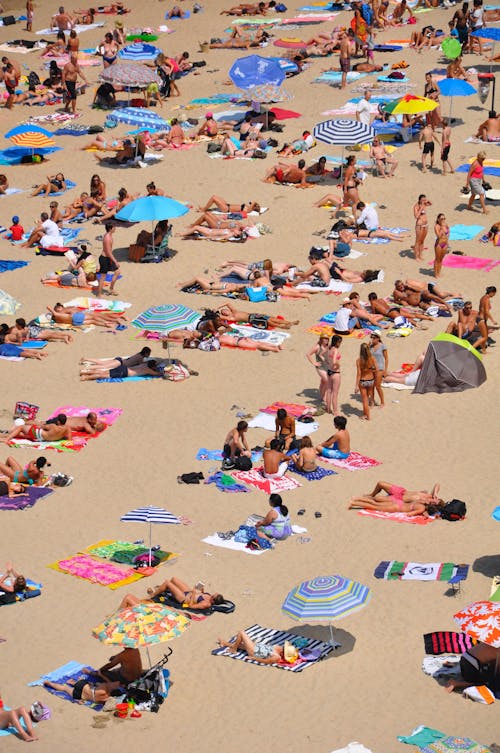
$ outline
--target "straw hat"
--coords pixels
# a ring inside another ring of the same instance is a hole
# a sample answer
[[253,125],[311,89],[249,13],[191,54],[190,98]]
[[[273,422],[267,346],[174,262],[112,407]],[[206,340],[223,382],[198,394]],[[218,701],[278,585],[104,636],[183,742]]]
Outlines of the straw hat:
[[115,27],[119,29],[123,29],[123,22],[119,20],[116,20],[114,23]]

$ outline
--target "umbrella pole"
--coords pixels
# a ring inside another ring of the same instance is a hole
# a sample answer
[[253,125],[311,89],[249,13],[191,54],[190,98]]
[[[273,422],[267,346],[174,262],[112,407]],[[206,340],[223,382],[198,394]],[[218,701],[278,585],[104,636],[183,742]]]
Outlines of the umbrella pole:
[[151,567],[152,557],[151,558],[152,544],[152,524],[150,520],[149,525],[149,567]]
[[152,666],[151,659],[149,651],[149,647],[147,645],[146,647],[146,651],[148,659],[149,664],[149,668],[153,667]]
[[333,627],[332,623],[329,624],[330,636],[330,642],[333,647],[335,644],[334,638]]

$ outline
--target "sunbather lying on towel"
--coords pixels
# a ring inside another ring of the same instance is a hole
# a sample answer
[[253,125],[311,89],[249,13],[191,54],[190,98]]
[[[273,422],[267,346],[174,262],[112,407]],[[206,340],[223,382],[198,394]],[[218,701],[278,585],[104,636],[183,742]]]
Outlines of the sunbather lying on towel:
[[370,307],[373,313],[380,314],[394,321],[395,325],[405,325],[405,318],[413,326],[417,328],[423,328],[419,323],[420,320],[432,320],[433,318],[421,312],[411,312],[407,309],[396,305],[392,305],[383,299],[379,299],[375,292],[370,292],[368,296]]
[[431,492],[421,491],[410,491],[403,487],[398,486],[389,482],[379,481],[372,492],[363,496],[351,498],[348,509],[370,509],[393,513],[402,512],[409,516],[422,515],[426,517],[434,510],[444,505],[444,501],[436,496],[441,485],[435,484]]
[[270,645],[262,642],[253,642],[244,631],[239,631],[235,639],[232,643],[219,639],[217,642],[220,647],[228,648],[233,653],[237,653],[241,651],[245,651],[249,659],[264,664],[276,664],[285,661],[283,646]]
[[236,203],[230,203],[220,196],[212,195],[205,205],[198,207],[198,211],[205,212],[216,209],[225,213],[239,213],[247,215],[249,213],[253,211],[260,212],[260,204],[254,201],[244,202],[240,204]]
[[107,370],[124,365],[127,367],[134,367],[141,364],[151,356],[151,348],[147,347],[144,347],[137,353],[131,356],[126,357],[126,356],[119,357],[94,359],[83,356],[80,360],[80,365],[91,370]]
[[32,321],[27,324],[24,318],[17,318],[13,327],[4,324],[0,325],[0,334],[4,339],[4,343],[10,343],[22,346],[23,341],[30,340],[62,341],[68,344],[73,341],[72,335],[68,333],[44,329]]
[[252,224],[246,219],[243,221],[239,219],[227,218],[227,219],[218,214],[216,214],[208,211],[203,213],[190,224],[184,233],[178,233],[182,236],[186,234],[190,234],[191,230],[190,229],[196,226],[205,226],[209,228],[218,229],[222,228],[241,231]]
[[105,682],[96,684],[90,683],[88,679],[84,678],[76,681],[69,681],[65,684],[55,683],[51,681],[44,681],[44,686],[65,693],[78,702],[83,703],[88,701],[99,704],[103,703],[110,698],[112,691],[117,690],[121,684],[119,681],[111,682]]
[[14,603],[16,599],[16,594],[19,594],[26,590],[27,586],[25,577],[16,572],[11,562],[7,562],[5,568],[5,572],[0,578],[0,605],[5,604]]
[[273,275],[285,275],[290,269],[296,267],[291,263],[278,262],[270,259],[265,259],[261,261],[248,262],[237,260],[229,260],[225,261],[220,265],[219,269],[223,271],[224,276],[236,275],[240,277],[244,280],[251,280],[255,278],[255,273],[259,271],[261,276],[271,277]]
[[[8,476],[2,475],[1,468],[0,469],[0,496],[8,496],[9,498],[13,498],[19,495],[25,495],[25,486],[22,484],[13,482]],[[1,605],[1,599],[0,602]]]
[[196,610],[203,610],[208,609],[214,605],[219,605],[224,603],[224,597],[219,593],[212,594],[205,592],[203,583],[199,582],[192,587],[183,581],[176,577],[168,579],[156,587],[147,589],[148,599],[141,600],[132,594],[125,596],[121,603],[119,608],[121,609],[141,603],[141,601],[148,601],[167,592],[169,592],[177,602],[185,608]]
[[300,159],[296,166],[287,164],[289,163],[280,162],[268,170],[263,178],[263,182],[272,183],[289,183],[301,188],[308,188],[312,185],[307,183],[306,178],[305,166],[306,164],[304,159]]
[[37,486],[44,482],[45,477],[43,470],[46,466],[50,467],[45,457],[39,457],[34,460],[29,461],[23,468],[19,462],[12,456],[8,456],[4,463],[0,463],[0,473],[4,475],[7,479],[16,484],[29,485],[33,485]]
[[270,439],[269,447],[264,448],[263,457],[263,474],[265,478],[272,479],[277,479],[283,477],[287,470],[291,458],[277,448],[281,447],[279,438]]
[[48,356],[48,354],[38,350],[25,349],[21,346],[3,342],[3,339],[0,335],[0,356],[6,358],[31,358],[39,360]]
[[60,303],[56,303],[54,307],[46,306],[52,317],[53,321],[57,324],[68,324],[76,327],[94,325],[109,328],[113,328],[118,324],[129,321],[123,313],[104,311],[83,311],[77,307],[70,306],[66,307]]
[[39,739],[35,734],[30,714],[23,705],[12,710],[0,709],[0,730],[6,730],[10,727],[14,727],[17,733],[22,740],[27,742],[36,741]]
[[461,654],[460,665],[461,678],[452,678],[446,683],[445,688],[449,693],[455,690],[461,690],[468,687],[485,685],[494,692],[500,688],[500,648],[481,642]]
[[237,310],[230,304],[224,304],[217,309],[221,317],[229,322],[240,323],[247,323],[259,329],[277,328],[287,330],[292,326],[301,323],[297,320],[293,321],[289,321],[280,316],[271,316],[262,314],[246,312]]
[[119,378],[124,378],[136,376],[141,376],[162,377],[166,378],[164,366],[159,362],[153,359],[148,359],[146,363],[142,363],[132,367],[121,364],[115,367],[106,369],[100,369],[94,370],[85,368],[80,371],[80,381],[93,381],[101,379],[110,378],[114,379]]
[[318,287],[328,287],[331,280],[340,280],[349,283],[371,282],[377,279],[379,274],[379,270],[365,270],[358,272],[342,267],[335,261],[330,265],[322,259],[312,259],[311,266],[308,270],[302,272],[298,270],[293,284],[296,285],[302,282],[310,281],[314,285]]
[[[80,416],[68,417],[66,424],[73,431],[81,433],[86,433],[93,435],[103,431],[106,427],[105,423],[98,420],[98,417],[96,413],[91,411],[85,416]],[[53,420],[48,420],[50,424]]]
[[18,426],[14,426],[9,432],[6,437],[1,438],[0,442],[7,443],[12,439],[22,439],[34,442],[54,442],[64,440],[71,440],[72,436],[72,430],[67,424],[67,418],[65,414],[60,414],[50,421],[50,423],[46,422],[42,424],[25,424]]
[[[141,657],[139,649],[135,648],[125,648],[118,654],[111,657],[109,661],[98,670],[98,674],[106,681],[116,682],[127,685],[136,680],[141,676],[143,670]],[[120,665],[119,669],[112,669],[118,665]]]
[[[432,283],[426,286],[415,281],[408,281],[396,280],[393,293],[393,297],[396,303],[422,309],[424,312],[431,306],[435,306],[445,311],[452,312],[452,307],[444,301],[444,297],[455,297],[450,295],[445,291],[437,289]],[[442,296],[444,292],[447,296]]]
[[210,228],[199,225],[195,225],[176,235],[185,238],[192,237],[190,238],[198,237],[205,238],[217,241],[231,240],[241,242],[245,242],[248,236],[243,228],[238,229],[222,228]]

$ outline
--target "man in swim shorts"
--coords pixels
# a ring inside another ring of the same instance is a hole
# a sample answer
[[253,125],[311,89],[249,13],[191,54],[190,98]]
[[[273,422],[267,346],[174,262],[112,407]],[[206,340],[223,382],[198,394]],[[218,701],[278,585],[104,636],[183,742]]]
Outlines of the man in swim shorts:
[[287,471],[290,458],[284,453],[278,450],[279,444],[279,440],[275,438],[271,440],[269,448],[265,448],[263,452],[263,474],[265,478],[272,479],[277,479],[283,477]]
[[47,308],[51,315],[54,322],[58,324],[68,324],[77,327],[94,325],[112,328],[121,322],[128,321],[123,315],[124,314],[106,311],[82,311],[76,307],[64,306],[59,302],[52,308],[48,306]]
[[347,420],[344,416],[336,416],[333,421],[336,433],[330,437],[324,442],[315,448],[317,454],[325,458],[338,459],[345,459],[349,457],[350,453],[350,434],[346,428]]
[[34,424],[23,424],[19,426],[14,426],[12,430],[4,438],[0,439],[0,442],[7,443],[12,439],[23,439],[35,442],[52,442],[64,440],[71,440],[72,436],[71,428],[67,424],[67,418],[64,414],[60,414],[49,422],[40,425]]

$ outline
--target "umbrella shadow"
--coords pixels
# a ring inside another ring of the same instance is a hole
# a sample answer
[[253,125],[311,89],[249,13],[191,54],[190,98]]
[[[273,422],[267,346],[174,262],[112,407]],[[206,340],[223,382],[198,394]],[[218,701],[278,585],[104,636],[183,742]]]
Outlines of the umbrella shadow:
[[[125,262],[134,264],[137,262],[132,262],[129,257],[129,249],[127,246],[122,248],[118,248],[114,250],[114,255],[118,262]],[[174,249],[168,248],[168,259],[163,259],[166,261],[171,258],[175,257],[178,253],[178,251]]]
[[473,572],[478,572],[488,577],[493,577],[500,574],[500,555],[486,555],[476,559],[473,563],[472,568]]
[[[326,642],[330,641],[330,628],[326,625],[311,625],[305,624],[299,627],[295,625],[286,632],[314,640]],[[354,636],[345,630],[337,628],[333,625],[333,632],[334,640],[341,644],[337,649],[326,657],[326,660],[349,653],[353,651],[356,640]]]

